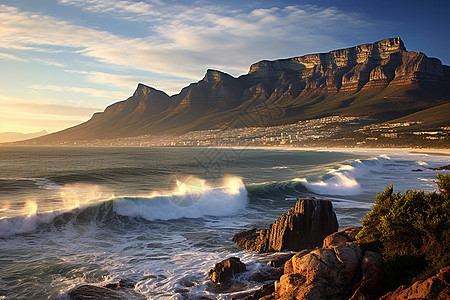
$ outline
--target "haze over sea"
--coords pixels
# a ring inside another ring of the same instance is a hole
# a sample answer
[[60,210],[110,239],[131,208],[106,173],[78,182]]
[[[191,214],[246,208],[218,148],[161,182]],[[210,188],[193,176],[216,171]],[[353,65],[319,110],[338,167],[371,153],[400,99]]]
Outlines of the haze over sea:
[[[396,192],[413,188],[428,191],[437,189],[434,183],[436,171],[426,169],[448,164],[448,156],[417,154],[402,152],[347,151],[343,152],[272,149],[192,148],[117,148],[19,147],[5,146],[0,148],[0,298],[15,299],[66,299],[68,290],[77,285],[86,283],[101,284],[126,278],[137,282],[136,291],[150,298],[183,299],[199,295],[226,298],[231,294],[213,294],[207,291],[206,273],[220,260],[233,255],[248,263],[248,271],[241,276],[248,290],[262,285],[250,280],[251,274],[265,266],[256,259],[262,255],[245,252],[236,247],[231,240],[234,234],[244,229],[266,227],[295,204],[296,199],[309,196],[332,200],[341,228],[352,225],[358,225],[375,201],[376,193],[384,191],[384,187],[393,183]],[[420,168],[422,172],[411,172]]]

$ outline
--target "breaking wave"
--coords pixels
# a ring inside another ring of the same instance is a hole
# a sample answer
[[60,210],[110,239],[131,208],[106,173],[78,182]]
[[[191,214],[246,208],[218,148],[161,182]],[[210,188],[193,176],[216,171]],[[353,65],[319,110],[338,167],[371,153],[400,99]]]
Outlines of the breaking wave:
[[383,155],[378,157],[369,159],[361,159],[355,160],[347,164],[341,165],[338,169],[334,169],[330,171],[320,179],[315,181],[312,181],[305,178],[296,178],[293,180],[299,182],[308,190],[316,194],[325,195],[337,195],[341,196],[348,195],[356,195],[362,192],[358,179],[366,176],[370,173],[381,173],[390,165],[397,164],[387,156]]
[[[0,238],[5,238],[13,235],[31,232],[46,224],[53,226],[58,226],[65,223],[88,223],[96,221],[106,222],[110,224],[118,221],[123,223],[123,218],[135,220],[141,218],[148,221],[161,220],[170,220],[184,218],[197,218],[209,216],[225,216],[235,214],[245,209],[248,201],[247,192],[241,178],[235,177],[224,178],[222,185],[215,187],[208,185],[205,180],[191,177],[181,181],[177,180],[175,190],[165,193],[156,192],[146,196],[135,196],[115,197],[107,199],[101,199],[95,198],[73,201],[62,210],[51,212],[39,213],[37,203],[29,200],[25,205],[22,215],[9,218],[0,219]],[[61,192],[70,194],[66,198],[74,199],[76,190],[64,187]]]

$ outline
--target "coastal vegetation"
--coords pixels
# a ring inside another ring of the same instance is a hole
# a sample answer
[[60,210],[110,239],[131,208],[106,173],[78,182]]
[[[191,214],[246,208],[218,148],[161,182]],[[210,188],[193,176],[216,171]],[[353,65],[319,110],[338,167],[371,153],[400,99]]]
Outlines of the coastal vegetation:
[[371,250],[381,253],[386,263],[385,268],[386,276],[390,285],[395,286],[406,284],[429,277],[450,264],[450,253],[449,249],[450,239],[450,174],[438,174],[436,182],[440,192],[426,193],[422,191],[408,190],[403,193],[394,193],[392,184],[382,193],[377,195],[376,202],[372,210],[362,222],[363,228],[356,238],[362,248]]

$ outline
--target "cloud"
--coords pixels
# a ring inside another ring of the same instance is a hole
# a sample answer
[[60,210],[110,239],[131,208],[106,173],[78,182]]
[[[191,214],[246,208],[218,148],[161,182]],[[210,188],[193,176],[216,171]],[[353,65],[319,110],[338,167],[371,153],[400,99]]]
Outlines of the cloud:
[[5,59],[18,61],[25,62],[28,61],[15,55],[3,53],[0,53],[0,59]]
[[35,99],[31,101],[22,98],[0,95],[0,105],[2,109],[0,111],[0,132],[8,131],[29,132],[35,132],[44,129],[54,131],[78,124],[90,118],[93,113],[104,110],[99,108],[57,104],[53,103],[46,103],[41,99]]
[[[185,84],[201,77],[207,68],[218,68],[236,76],[246,72],[250,64],[262,59],[272,59],[328,50],[332,48],[347,46],[338,38],[344,31],[346,35],[356,34],[364,26],[370,26],[363,21],[363,16],[353,13],[346,13],[333,7],[323,8],[312,6],[290,6],[248,10],[234,10],[216,5],[198,7],[154,1],[70,0],[59,0],[61,4],[74,6],[96,14],[107,13],[122,19],[130,21],[147,22],[148,32],[142,33],[140,37],[129,38],[109,32],[77,25],[72,22],[40,14],[25,12],[10,6],[0,5],[0,47],[11,49],[22,49],[44,51],[63,51],[89,58],[109,66],[116,65],[126,68],[153,72],[148,81],[156,80],[162,76],[173,76],[175,82]],[[117,86],[122,87],[126,79],[108,78],[103,74],[97,81],[116,82]],[[153,86],[153,81],[145,83]],[[72,91],[83,92],[79,88]],[[93,91],[84,90],[92,95]],[[160,82],[166,84],[169,79]]]
[[77,119],[88,116],[92,115],[95,111],[99,111],[103,110],[99,108],[87,107],[83,107],[67,105],[56,104],[42,103],[33,103],[25,101],[19,102],[7,102],[1,101],[2,109],[3,112],[13,113],[28,114],[36,114],[38,118],[47,118],[52,115],[61,116],[66,116]]
[[86,78],[89,82],[105,84],[126,89],[129,89],[137,86],[137,83],[142,83],[151,82],[151,86],[158,89],[164,89],[165,93],[174,94],[179,92],[181,88],[186,82],[186,80],[173,78],[166,78],[168,79],[160,78],[151,78],[147,76],[127,75],[121,75],[102,72],[94,71],[65,70],[67,72],[76,73],[80,74]]
[[62,92],[66,92],[70,91],[71,92],[88,94],[93,97],[102,98],[110,98],[118,100],[118,99],[127,98],[130,96],[128,93],[120,91],[113,91],[96,89],[90,88],[72,87],[68,86],[50,85],[31,85],[29,88],[39,90],[48,90]]

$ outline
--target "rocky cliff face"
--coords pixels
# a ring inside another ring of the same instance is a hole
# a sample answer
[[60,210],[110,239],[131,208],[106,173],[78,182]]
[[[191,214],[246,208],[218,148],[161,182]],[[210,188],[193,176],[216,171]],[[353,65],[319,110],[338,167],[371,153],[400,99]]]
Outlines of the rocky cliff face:
[[[377,118],[384,121],[400,117],[441,104],[450,102],[450,67],[444,66],[438,59],[428,58],[425,54],[407,51],[401,38],[390,38],[373,43],[322,53],[271,61],[263,60],[252,65],[248,73],[237,78],[216,70],[208,70],[203,79],[182,89],[180,93],[169,97],[163,92],[139,83],[134,95],[127,99],[107,107],[104,112],[95,114],[91,120],[78,126],[49,136],[40,140],[107,138],[122,136],[135,136],[145,134],[180,133],[192,130],[221,128],[231,126],[268,126],[336,114],[366,116]],[[275,108],[284,112],[261,122],[261,114],[272,115],[266,111]],[[234,120],[245,114],[249,121],[233,124]]]

